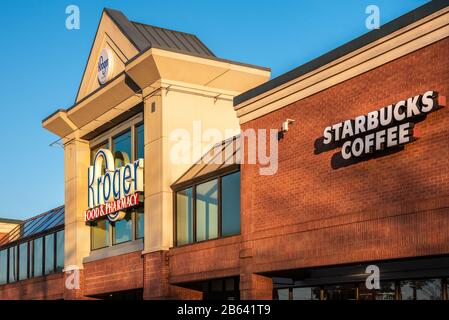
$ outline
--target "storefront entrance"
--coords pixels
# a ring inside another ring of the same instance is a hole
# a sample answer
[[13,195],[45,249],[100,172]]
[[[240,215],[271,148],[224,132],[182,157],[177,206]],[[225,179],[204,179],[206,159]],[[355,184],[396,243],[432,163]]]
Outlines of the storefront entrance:
[[[273,298],[279,300],[444,300],[448,299],[449,257],[435,257],[410,260],[370,263],[362,265],[356,265],[305,270],[291,270],[277,273],[273,278]],[[379,269],[379,289],[369,289],[366,285],[366,280],[370,274],[365,272],[368,265],[376,265]]]
[[240,300],[239,281],[239,277],[232,277],[228,278],[215,279],[187,284],[183,284],[183,286],[191,289],[203,292],[203,300]]

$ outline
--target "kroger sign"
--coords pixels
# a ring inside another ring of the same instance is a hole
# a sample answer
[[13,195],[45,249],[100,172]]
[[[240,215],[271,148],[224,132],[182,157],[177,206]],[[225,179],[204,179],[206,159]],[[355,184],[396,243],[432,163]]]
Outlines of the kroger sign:
[[[106,215],[112,221],[118,220],[124,216],[124,210],[139,204],[139,192],[143,192],[143,169],[144,163],[143,159],[138,159],[133,163],[129,163],[119,168],[115,168],[114,159],[110,150],[104,149],[100,149],[96,154],[94,158],[93,165],[88,168],[88,209],[84,213],[85,221],[91,221],[97,219]],[[104,168],[105,174],[101,173]]]
[[105,48],[101,51],[99,58],[98,59],[98,80],[101,85],[105,84],[105,83],[111,79],[113,71],[113,67],[114,63],[113,56],[109,50]]

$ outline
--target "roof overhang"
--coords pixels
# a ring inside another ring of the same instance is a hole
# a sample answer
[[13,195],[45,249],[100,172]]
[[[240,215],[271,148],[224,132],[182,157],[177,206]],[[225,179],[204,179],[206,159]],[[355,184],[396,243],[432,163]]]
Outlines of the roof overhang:
[[[216,58],[204,58],[161,49],[151,48],[129,61],[125,66],[125,70],[107,83],[90,94],[66,111],[61,109],[43,120],[43,127],[62,138],[67,138],[76,131],[79,138],[85,135],[130,109],[142,101],[142,91],[163,79],[191,85],[201,86],[217,92],[224,92],[234,96],[240,93],[267,81],[270,76],[270,69],[242,64]],[[153,86],[150,91],[156,90]]]
[[440,0],[430,2],[384,25],[380,29],[372,31],[303,65],[246,92],[234,98],[234,106],[241,125],[272,112],[362,74],[429,45],[449,36],[449,7],[447,1]]

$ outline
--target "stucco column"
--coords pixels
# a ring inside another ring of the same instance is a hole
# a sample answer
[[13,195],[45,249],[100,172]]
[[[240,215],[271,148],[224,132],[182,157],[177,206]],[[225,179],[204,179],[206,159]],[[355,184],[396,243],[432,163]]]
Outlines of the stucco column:
[[[78,139],[74,139],[64,144],[64,161],[65,165],[64,169],[65,183],[65,245],[65,269],[70,270],[78,268],[82,274],[83,264],[83,258],[89,255],[90,247],[90,230],[84,221],[83,213],[87,206],[87,189],[88,169],[90,162],[90,150],[88,141]],[[79,289],[71,289],[65,288],[65,296],[69,299],[78,299],[82,297],[82,288],[80,284]],[[75,292],[67,290],[77,290]]]
[[148,253],[168,250],[172,244],[172,195],[165,178],[167,167],[165,154],[167,146],[167,138],[162,135],[162,98],[159,94],[145,101],[144,111],[145,149],[144,169],[145,181],[145,190],[144,194],[145,202],[145,228],[144,253]]

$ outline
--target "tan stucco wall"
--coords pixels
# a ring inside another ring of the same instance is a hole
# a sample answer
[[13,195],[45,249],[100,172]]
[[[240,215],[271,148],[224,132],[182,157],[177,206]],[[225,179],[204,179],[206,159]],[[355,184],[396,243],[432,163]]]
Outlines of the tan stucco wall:
[[18,225],[19,224],[13,223],[0,222],[0,239],[1,239],[6,236],[7,236],[8,233]]
[[[146,215],[145,238],[145,251],[150,252],[167,249],[173,245],[173,198],[171,186],[185,172],[209,149],[207,147],[239,132],[239,124],[230,99],[214,99],[213,95],[207,96],[200,95],[196,90],[189,91],[186,84],[182,91],[174,89],[162,89],[159,95],[147,100],[145,104],[145,190],[145,211]],[[191,153],[188,158],[192,161],[182,163],[174,163],[171,154],[172,150],[180,142],[171,140],[171,134],[176,130],[184,130],[189,134],[183,142],[190,144]],[[194,133],[194,122],[201,122],[202,134],[205,130],[214,129],[221,132],[221,137],[204,137]],[[151,103],[156,103],[156,112],[151,113]]]
[[13,228],[17,226],[17,224],[9,223],[0,222],[0,233],[9,233]]
[[[65,268],[75,266],[82,267],[84,258],[90,256],[90,228],[84,224],[83,212],[87,209],[87,175],[90,158],[89,142],[82,138],[144,101],[145,145],[145,234],[144,253],[168,249],[173,244],[173,223],[172,192],[170,187],[207,149],[201,149],[186,163],[174,165],[170,159],[170,149],[176,144],[168,138],[174,129],[184,129],[191,135],[194,121],[201,121],[202,130],[212,128],[220,130],[233,129],[234,131],[209,140],[190,136],[186,140],[194,140],[203,146],[213,144],[238,133],[239,125],[232,103],[233,97],[268,80],[270,73],[266,68],[254,67],[222,60],[199,57],[152,48],[145,52],[128,64],[116,66],[117,78],[100,88],[96,80],[96,61],[103,47],[112,47],[108,40],[112,36],[115,44],[124,54],[120,59],[127,60],[135,53],[126,39],[107,17],[103,17],[92,50],[81,85],[76,105],[66,110],[59,111],[42,122],[45,128],[61,137],[64,145],[65,177]],[[143,90],[135,92],[125,79],[131,79]],[[153,102],[156,106],[155,112],[150,111]]]

